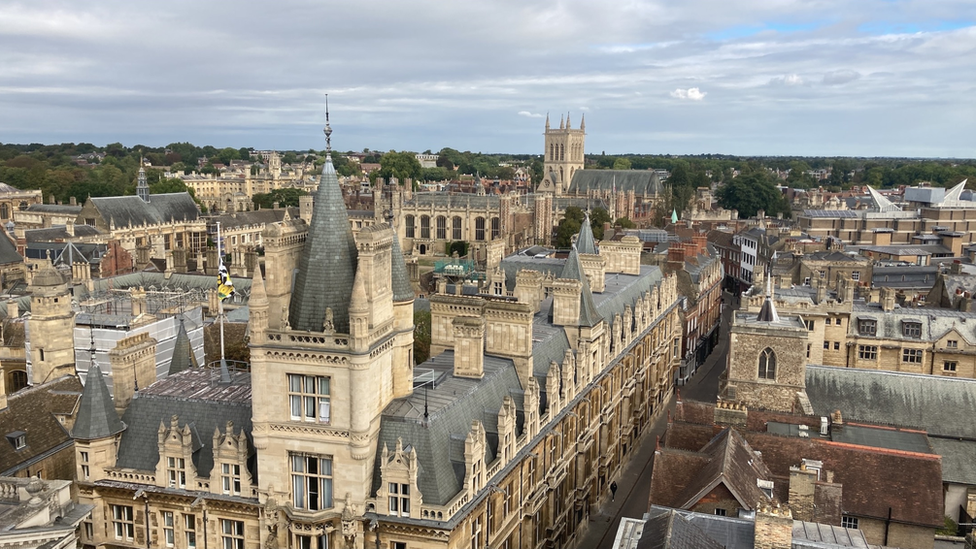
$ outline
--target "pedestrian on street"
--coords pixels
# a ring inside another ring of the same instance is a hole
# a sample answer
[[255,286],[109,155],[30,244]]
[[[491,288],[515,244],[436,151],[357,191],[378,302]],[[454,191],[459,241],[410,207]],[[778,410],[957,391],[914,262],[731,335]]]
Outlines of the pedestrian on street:
[[615,481],[612,481],[610,485],[611,497],[613,502],[615,499],[615,494],[617,490],[617,485]]

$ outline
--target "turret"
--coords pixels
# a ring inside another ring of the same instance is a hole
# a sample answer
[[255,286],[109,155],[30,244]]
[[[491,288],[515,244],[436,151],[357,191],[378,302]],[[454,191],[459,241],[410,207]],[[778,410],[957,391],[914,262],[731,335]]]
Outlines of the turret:
[[116,438],[126,427],[117,414],[102,373],[98,365],[93,363],[89,369],[71,434],[75,442],[75,460],[77,464],[76,476],[79,481],[94,482],[104,477],[104,467],[115,467],[116,455]]

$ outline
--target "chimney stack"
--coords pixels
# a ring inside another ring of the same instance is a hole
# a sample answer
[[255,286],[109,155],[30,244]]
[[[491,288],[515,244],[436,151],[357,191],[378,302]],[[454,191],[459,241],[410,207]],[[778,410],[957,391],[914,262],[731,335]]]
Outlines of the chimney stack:
[[755,520],[754,545],[755,549],[792,549],[793,516],[789,509],[784,507],[762,504],[756,507]]
[[480,317],[459,316],[454,318],[452,322],[454,334],[454,376],[459,377],[481,379],[484,374],[484,349],[485,319]]

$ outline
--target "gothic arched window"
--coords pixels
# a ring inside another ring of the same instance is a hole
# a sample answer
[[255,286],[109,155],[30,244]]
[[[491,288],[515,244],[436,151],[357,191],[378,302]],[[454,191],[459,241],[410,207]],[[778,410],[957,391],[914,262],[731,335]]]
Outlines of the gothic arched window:
[[759,357],[758,376],[761,379],[775,379],[776,371],[776,359],[774,351],[768,347],[762,351]]
[[452,240],[463,240],[462,231],[462,221],[461,217],[455,216],[452,220]]
[[5,203],[4,204],[0,204],[0,219],[8,219],[10,216],[10,212],[9,205]]
[[490,221],[491,233],[491,240],[497,239],[500,235],[500,219],[497,217],[492,217]]
[[475,220],[475,241],[485,241],[485,217],[477,217]]
[[407,215],[405,218],[405,224],[406,226],[405,230],[406,234],[406,238],[415,238],[415,217],[412,215]]
[[436,238],[442,240],[446,239],[446,218],[443,216],[438,216],[436,219]]
[[426,215],[420,216],[421,234],[420,238],[426,239],[430,239],[430,217]]

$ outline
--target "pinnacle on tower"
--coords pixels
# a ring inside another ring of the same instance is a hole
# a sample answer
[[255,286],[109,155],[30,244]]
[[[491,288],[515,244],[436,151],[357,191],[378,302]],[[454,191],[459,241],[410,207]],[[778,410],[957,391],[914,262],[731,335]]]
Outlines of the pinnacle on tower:
[[549,113],[547,112],[546,116],[546,120],[545,127],[547,131],[550,129],[550,124]]
[[561,114],[560,123],[560,130],[565,129],[565,123],[562,115]]
[[578,128],[582,131],[585,131],[585,114],[584,112],[581,116],[581,121],[580,128]]

